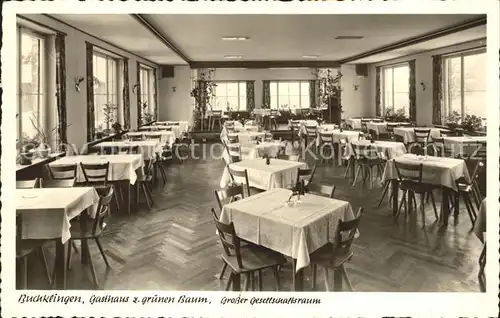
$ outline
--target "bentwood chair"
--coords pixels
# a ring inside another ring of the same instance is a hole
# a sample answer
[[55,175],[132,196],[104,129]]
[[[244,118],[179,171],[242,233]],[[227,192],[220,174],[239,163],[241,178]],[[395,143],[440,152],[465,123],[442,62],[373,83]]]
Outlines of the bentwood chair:
[[153,176],[154,162],[150,160],[146,162],[146,166],[145,173],[137,179],[136,184],[136,199],[138,204],[140,196],[141,189],[144,196],[149,209],[150,209],[155,205],[153,200],[152,193],[151,184],[153,180]]
[[45,240],[26,240],[22,239],[22,214],[18,213],[16,215],[16,261],[21,261],[22,271],[22,289],[27,289],[28,285],[28,257],[36,253],[41,261],[44,268],[44,271],[48,281],[49,285],[52,285],[52,281],[47,260],[44,249],[45,244],[49,241]]
[[306,188],[311,182],[312,184],[313,178],[314,178],[317,166],[315,164],[312,169],[304,169],[298,168],[297,172],[297,176],[296,180],[295,185],[300,184],[298,183],[302,181],[300,180],[304,180],[304,184]]
[[335,152],[334,142],[333,138],[333,134],[330,132],[319,132],[320,140],[320,154],[322,158],[322,162],[328,161],[332,160],[332,164],[334,162]]
[[419,149],[418,148],[419,154],[427,154],[427,151],[429,147],[433,147],[433,142],[430,137],[431,129],[429,128],[414,128],[414,134],[415,140],[414,144],[418,145]]
[[[88,244],[88,240],[94,240],[103,258],[107,268],[111,267],[110,266],[103,248],[100,242],[100,238],[104,235],[107,228],[107,224],[110,213],[110,205],[113,195],[113,188],[109,186],[106,190],[105,195],[100,197],[96,214],[93,220],[89,218],[83,221],[83,227],[80,219],[77,224],[73,224],[70,228],[71,233],[70,242],[77,240],[81,241],[83,243]],[[87,246],[86,250],[93,279],[95,285],[98,286],[98,282],[91,255]],[[71,260],[71,253],[68,253],[67,262],[67,266],[70,270]]]
[[226,286],[226,292],[232,284],[234,291],[240,290],[240,279],[243,274],[246,278],[244,290],[255,289],[254,281],[255,279],[255,273],[258,273],[258,289],[263,291],[263,270],[272,270],[276,281],[276,289],[278,292],[280,288],[279,267],[286,263],[286,259],[283,255],[263,247],[250,244],[243,249],[241,240],[236,234],[235,228],[233,223],[227,224],[221,223],[215,211],[212,207],[211,211],[224,252],[220,257],[226,265],[230,268],[231,272],[228,282]]
[[369,180],[371,189],[373,186],[373,176],[372,174],[373,168],[376,168],[379,177],[381,178],[383,174],[383,160],[381,155],[379,154],[378,149],[375,145],[370,144],[361,146],[357,144],[351,144],[352,148],[354,161],[353,165],[358,167],[357,168],[355,176],[352,186],[356,185],[358,178],[361,172],[364,181]]
[[305,133],[302,137],[304,141],[304,149],[307,149],[309,143],[315,143],[317,138],[317,135],[318,131],[316,126],[309,126],[305,125]]
[[458,195],[462,197],[472,224],[471,231],[473,230],[474,225],[477,218],[477,214],[476,209],[473,204],[472,199],[474,200],[478,210],[483,199],[479,187],[478,182],[479,176],[483,169],[485,165],[482,161],[478,161],[474,169],[470,183],[464,180],[460,180],[457,184],[458,190]]
[[269,128],[271,131],[274,127],[274,130],[277,130],[278,128],[277,122],[276,120],[279,115],[278,110],[276,109],[271,109],[270,111],[270,115],[268,116]]
[[312,268],[312,287],[314,291],[316,288],[317,266],[322,267],[324,270],[326,291],[329,291],[329,270],[332,270],[334,274],[334,290],[339,292],[342,288],[342,280],[344,279],[350,291],[354,290],[349,279],[344,265],[353,258],[353,254],[351,247],[355,238],[364,209],[363,208],[359,208],[355,219],[347,221],[339,220],[334,238],[334,242],[325,245],[314,252],[310,256],[310,261]]

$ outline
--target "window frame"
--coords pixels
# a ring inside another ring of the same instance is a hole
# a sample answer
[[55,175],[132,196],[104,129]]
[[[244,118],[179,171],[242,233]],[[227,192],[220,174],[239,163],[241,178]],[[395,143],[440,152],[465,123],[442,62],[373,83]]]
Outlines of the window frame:
[[[110,101],[109,95],[116,95],[116,103],[115,105],[117,108],[115,112],[115,122],[119,122],[120,103],[119,100],[120,95],[119,82],[120,80],[119,75],[120,63],[120,59],[113,54],[112,53],[108,54],[102,50],[98,50],[94,49],[93,54],[93,59],[95,55],[96,56],[105,59],[106,71],[105,70],[106,78],[106,102]],[[110,60],[115,63],[115,69],[114,76],[115,74],[114,85],[114,94],[109,94],[109,75],[110,73],[108,69]],[[100,96],[104,94],[97,94],[93,93],[95,112],[94,117],[95,124],[94,130],[99,131],[98,127],[99,127],[98,115],[99,113],[95,99],[96,99],[96,95]],[[96,64],[93,64],[94,69]],[[94,77],[96,77],[95,72],[94,73]],[[103,129],[107,129],[105,126]]]
[[47,35],[21,25],[17,25],[17,58],[17,71],[19,75],[17,81],[18,90],[17,109],[17,138],[20,142],[23,138],[23,120],[22,111],[23,113],[22,100],[24,95],[22,87],[22,66],[23,66],[21,57],[22,55],[22,39],[23,33],[38,39],[38,58],[37,83],[38,89],[36,94],[29,94],[37,96],[37,107],[36,112],[37,118],[42,127],[43,131],[47,131],[47,120],[46,116],[48,113],[46,107],[48,107],[46,100],[47,96],[45,81],[47,74],[47,58],[46,54],[47,42]]
[[[391,90],[392,94],[392,111],[396,113],[395,100],[395,90],[394,71],[395,69],[404,67],[408,68],[408,74],[410,77],[410,65],[408,61],[387,65],[381,66],[380,70],[381,70],[381,98],[382,114],[386,114],[386,100],[385,95],[386,91],[385,82],[386,84],[385,77],[385,71],[391,68],[392,85]],[[406,115],[410,116],[410,112],[409,108],[410,102],[410,91],[408,85],[408,107]]]
[[464,91],[465,83],[465,78],[464,63],[465,57],[475,55],[486,54],[487,52],[485,46],[480,48],[475,48],[463,51],[459,51],[446,54],[442,56],[442,61],[441,65],[443,77],[442,78],[442,90],[443,94],[442,109],[443,110],[442,115],[443,122],[446,122],[446,118],[450,115],[452,111],[449,104],[449,100],[450,90],[448,89],[449,83],[448,84],[447,62],[454,58],[460,57],[460,114],[462,121],[465,117],[465,89]]
[[[145,71],[146,83],[142,80],[144,79],[142,78],[139,79],[141,85],[140,90],[141,104],[142,104],[144,103],[143,96],[147,96],[147,103],[148,107],[147,108],[149,113],[154,113],[152,102],[153,101],[152,90],[151,90],[153,82],[152,80],[153,76],[153,68],[150,67],[141,63],[139,63],[140,67],[139,73],[141,77],[142,77],[143,72]],[[146,90],[142,89],[144,88],[144,84],[147,84],[145,85],[147,89]],[[142,109],[142,105],[141,106],[141,112],[143,111]]]
[[[294,83],[298,83],[299,85],[299,94],[297,95],[293,95],[287,94],[289,99],[291,95],[292,96],[299,96],[299,104],[297,108],[292,108],[291,105],[287,105],[289,109],[302,109],[311,108],[310,102],[309,98],[310,98],[310,80],[272,80],[271,79],[270,84],[271,85],[276,82],[276,94],[277,95],[272,95],[270,91],[270,101],[271,99],[270,106],[269,104],[270,109],[280,109],[280,105],[279,96],[280,96],[279,89],[279,84],[282,83],[288,83],[286,84]],[[302,104],[302,84],[305,84],[306,82],[309,86],[309,87],[307,91],[307,97],[309,101],[309,106],[305,108]],[[272,108],[272,102],[273,96],[277,97],[276,98],[276,108]]]
[[[236,84],[238,92],[236,97],[238,102],[237,110],[230,110],[238,112],[239,111],[244,112],[248,111],[248,106],[246,102],[245,103],[245,108],[243,111],[241,108],[241,98],[243,97],[241,94],[240,84],[245,84],[244,95],[246,101],[247,96],[246,93],[247,86],[246,88],[246,81],[240,80],[218,80],[220,81],[216,81],[212,82],[217,86],[221,84]],[[211,102],[212,104],[212,110],[221,110],[224,112],[228,110],[226,108],[222,109],[213,109],[216,104],[216,100],[218,96],[216,94],[216,89],[218,88],[214,88],[214,95]],[[226,99],[229,97],[234,97],[232,96],[228,96],[227,93],[227,85],[226,88],[226,95],[218,97],[225,97]]]

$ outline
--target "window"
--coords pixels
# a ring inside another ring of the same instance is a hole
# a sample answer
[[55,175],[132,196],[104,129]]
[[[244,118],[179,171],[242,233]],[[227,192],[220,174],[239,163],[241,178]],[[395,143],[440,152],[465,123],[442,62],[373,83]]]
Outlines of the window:
[[17,132],[17,137],[21,142],[25,142],[39,138],[38,130],[47,131],[45,118],[46,112],[44,107],[45,105],[44,88],[45,78],[45,42],[44,37],[26,29],[19,29],[19,43],[19,63],[19,98],[18,109]]
[[114,122],[118,121],[118,61],[114,58],[99,52],[94,52],[93,59],[94,91],[95,123],[96,127],[96,131],[102,131],[106,129],[110,129]]
[[485,118],[487,114],[486,109],[486,62],[487,64],[486,52],[482,52],[475,51],[452,55],[443,58],[443,86],[444,107],[443,116],[445,120],[453,111],[458,112],[462,118],[469,114]]
[[409,82],[410,70],[408,65],[404,64],[405,65],[392,66],[383,68],[382,79],[383,105],[383,111],[384,113],[389,109],[395,112],[397,112],[403,109],[405,114],[409,117]]
[[212,110],[221,110],[225,111],[229,110],[234,111],[246,111],[247,107],[246,92],[246,82],[216,82],[215,92],[215,96],[212,103]]
[[271,81],[270,86],[270,93],[271,103],[270,107],[273,109],[286,108],[294,109],[305,108],[310,108],[310,92],[309,81]]
[[151,88],[153,87],[152,80],[153,74],[152,69],[141,66],[140,71],[140,83],[141,87],[140,88],[142,108],[143,114],[148,113],[153,113],[153,101]]

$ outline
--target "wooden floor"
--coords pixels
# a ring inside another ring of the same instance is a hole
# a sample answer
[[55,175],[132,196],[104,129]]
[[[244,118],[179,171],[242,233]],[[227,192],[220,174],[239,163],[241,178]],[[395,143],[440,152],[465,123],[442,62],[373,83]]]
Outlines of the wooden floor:
[[[191,159],[181,164],[176,162],[167,167],[168,181],[165,187],[157,187],[154,194],[156,206],[151,212],[144,208],[131,216],[115,214],[110,221],[110,232],[101,240],[112,269],[107,270],[95,243],[91,242],[91,251],[98,276],[99,289],[112,290],[223,290],[226,280],[219,280],[215,276],[221,270],[221,261],[216,257],[221,251],[209,209],[216,206],[213,190],[218,188],[223,168],[222,160],[208,159]],[[426,228],[422,229],[420,216],[406,220],[401,216],[396,224],[390,215],[391,211],[387,200],[380,208],[376,208],[381,191],[379,184],[373,190],[360,182],[354,189],[343,177],[345,168],[323,163],[316,172],[315,181],[338,186],[335,198],[349,201],[355,210],[362,205],[366,209],[360,227],[360,236],[353,245],[354,258],[346,267],[355,291],[398,292],[479,292],[477,260],[481,249],[480,241],[469,230],[471,225],[466,212],[462,211],[456,223],[452,219],[448,228],[439,230],[432,211],[427,212]],[[73,253],[72,270],[68,272],[68,289],[95,289],[92,283],[90,269],[81,266],[79,254]],[[28,288],[33,289],[49,289],[39,261],[35,259],[30,262]],[[281,291],[290,291],[292,282],[291,263],[281,271]],[[274,290],[273,275],[269,273],[264,280],[264,290]],[[310,290],[310,271],[305,270],[305,289]],[[323,274],[319,271],[319,290],[325,290],[321,281]],[[53,250],[48,250],[49,263],[53,264]],[[199,147],[198,154],[203,152]]]

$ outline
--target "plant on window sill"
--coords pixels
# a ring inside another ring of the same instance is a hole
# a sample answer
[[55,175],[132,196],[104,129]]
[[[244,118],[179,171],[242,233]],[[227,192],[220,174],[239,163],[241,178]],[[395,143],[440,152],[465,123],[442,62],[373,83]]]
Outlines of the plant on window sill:
[[446,119],[446,124],[449,128],[453,130],[459,127],[460,127],[461,119],[461,115],[456,111],[452,111]]
[[106,126],[107,127],[103,130],[100,131],[105,135],[109,135],[111,131],[111,126],[112,124],[115,120],[115,111],[117,110],[117,106],[113,103],[109,101],[104,105],[103,111],[104,115],[104,122]]
[[155,118],[154,113],[153,113],[150,111],[149,111],[147,102],[143,102],[145,103],[142,103],[142,116],[141,116],[143,124],[147,124],[152,122]]
[[463,120],[461,126],[465,131],[472,132],[477,131],[482,129],[482,118],[475,115],[467,115]]
[[408,122],[409,120],[409,119],[406,114],[405,108],[399,108],[395,113],[394,117],[394,121],[399,122]]

